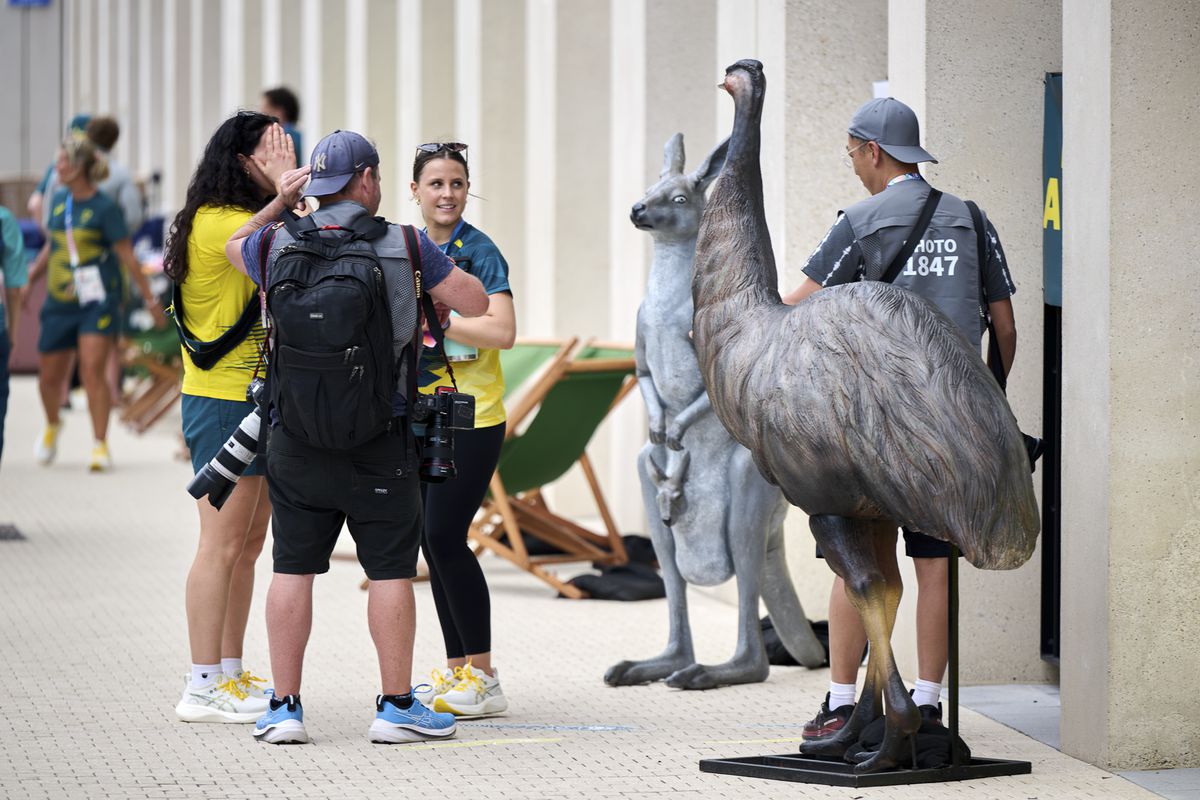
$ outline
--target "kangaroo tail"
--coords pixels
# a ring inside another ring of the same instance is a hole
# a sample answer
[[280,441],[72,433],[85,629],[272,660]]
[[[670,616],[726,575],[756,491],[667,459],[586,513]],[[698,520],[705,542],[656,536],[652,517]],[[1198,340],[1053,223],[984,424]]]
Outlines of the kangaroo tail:
[[826,658],[826,652],[814,633],[802,607],[791,578],[786,559],[782,524],[771,525],[767,533],[767,544],[761,593],[774,627],[787,651],[803,666],[813,669],[823,666]]

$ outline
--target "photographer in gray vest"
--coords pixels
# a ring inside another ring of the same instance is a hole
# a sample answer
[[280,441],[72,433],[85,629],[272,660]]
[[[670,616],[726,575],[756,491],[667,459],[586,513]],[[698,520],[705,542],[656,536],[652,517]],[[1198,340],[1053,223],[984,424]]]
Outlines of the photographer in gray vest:
[[[962,199],[935,191],[922,177],[917,165],[923,162],[939,163],[920,145],[917,117],[909,107],[891,97],[871,100],[855,111],[849,126],[844,163],[851,167],[871,196],[843,210],[805,264],[803,284],[782,299],[793,305],[822,288],[862,280],[888,280],[928,299],[956,324],[963,336],[978,349],[986,322],[981,310],[989,312],[1005,375],[1011,367],[1016,350],[1016,329],[1010,297],[1015,291],[996,231],[980,211],[978,231],[970,207]],[[947,600],[950,545],[917,532],[904,529],[906,554],[913,559],[917,580],[918,679],[912,693],[925,721],[941,723],[940,689],[948,659]],[[854,709],[857,675],[867,637],[840,578],[836,580],[830,597],[829,632],[831,672],[829,692],[816,717],[804,726],[804,739],[823,738],[841,729]],[[895,403],[906,401],[897,393]]]
[[[274,688],[269,710],[256,724],[255,737],[271,744],[309,742],[300,701],[301,667],[311,627],[313,577],[329,570],[329,558],[344,524],[354,539],[359,560],[369,580],[368,625],[378,654],[382,685],[367,738],[381,744],[449,738],[455,734],[454,715],[434,712],[413,697],[411,677],[416,611],[412,586],[423,523],[412,418],[419,405],[416,393],[418,307],[421,293],[468,318],[485,313],[489,301],[479,281],[454,265],[423,233],[375,217],[381,203],[380,156],[370,141],[355,132],[335,131],[316,144],[308,166],[282,174],[276,198],[228,239],[226,257],[263,288],[270,342],[264,405],[271,423],[267,467],[272,514],[274,574],[266,605]],[[290,212],[302,195],[318,199],[320,208],[303,218]],[[278,126],[270,128],[269,150],[295,147]]]

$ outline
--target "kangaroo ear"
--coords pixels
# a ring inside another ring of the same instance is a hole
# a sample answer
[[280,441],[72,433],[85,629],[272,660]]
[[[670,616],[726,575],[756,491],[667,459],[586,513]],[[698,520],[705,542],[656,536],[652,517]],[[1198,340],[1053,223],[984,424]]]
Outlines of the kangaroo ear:
[[667,479],[662,470],[656,462],[652,455],[647,454],[646,458],[647,468],[650,476],[655,484],[661,484]]
[[685,153],[682,133],[676,133],[669,139],[664,147],[664,159],[660,178],[664,178],[670,175],[682,175],[685,162]]
[[722,142],[711,152],[703,163],[689,177],[693,184],[700,192],[704,192],[720,173],[726,158],[729,142],[728,138]]

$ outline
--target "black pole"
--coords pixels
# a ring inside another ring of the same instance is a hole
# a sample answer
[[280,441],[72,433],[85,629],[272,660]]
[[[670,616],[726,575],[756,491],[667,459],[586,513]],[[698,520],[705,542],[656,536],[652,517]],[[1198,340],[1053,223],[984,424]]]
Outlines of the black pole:
[[959,738],[958,712],[959,708],[958,633],[958,548],[952,544],[948,562],[948,692],[951,763],[953,767],[961,766],[961,754],[958,746]]

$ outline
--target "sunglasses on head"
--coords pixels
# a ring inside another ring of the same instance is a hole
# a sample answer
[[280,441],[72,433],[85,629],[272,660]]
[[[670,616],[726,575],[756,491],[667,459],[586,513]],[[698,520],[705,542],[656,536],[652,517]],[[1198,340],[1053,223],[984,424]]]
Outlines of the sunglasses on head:
[[460,153],[465,154],[468,148],[467,144],[459,142],[431,142],[418,145],[416,151],[433,154],[444,151]]

